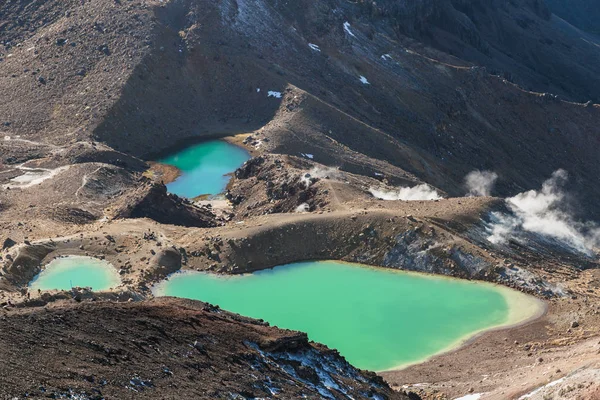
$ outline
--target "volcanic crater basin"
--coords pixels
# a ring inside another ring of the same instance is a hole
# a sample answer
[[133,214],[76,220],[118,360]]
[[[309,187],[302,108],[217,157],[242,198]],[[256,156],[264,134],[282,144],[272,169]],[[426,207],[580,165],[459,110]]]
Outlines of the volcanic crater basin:
[[200,196],[215,196],[224,192],[230,179],[229,175],[251,157],[245,149],[222,140],[212,140],[194,144],[181,149],[159,160],[160,163],[172,166],[180,170],[181,174],[174,181],[167,184],[167,188],[170,192],[182,197],[193,198]]
[[111,264],[105,261],[91,257],[77,256],[70,256],[53,259],[30,283],[29,288],[33,290],[69,290],[74,287],[90,287],[96,291],[105,291],[120,285],[121,281],[119,274]]
[[545,307],[543,302],[520,292],[496,285],[400,271],[334,261],[296,263],[244,275],[226,276],[195,272],[180,272],[157,284],[153,289],[154,295],[188,298],[210,302],[230,311],[255,318],[263,319],[279,327],[307,332],[310,339],[337,349],[351,363],[359,368],[380,371],[402,368],[458,346],[482,331],[524,323],[543,314]]

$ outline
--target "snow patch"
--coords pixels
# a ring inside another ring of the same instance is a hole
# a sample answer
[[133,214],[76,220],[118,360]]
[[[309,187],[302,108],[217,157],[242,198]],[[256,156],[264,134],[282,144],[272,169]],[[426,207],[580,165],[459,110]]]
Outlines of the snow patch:
[[303,157],[311,159],[315,158],[314,157],[314,155],[309,153],[300,153]]
[[281,92],[273,91],[268,91],[268,97],[280,98],[282,97],[282,93]]
[[523,400],[531,398],[543,390],[559,384],[563,382],[565,379],[564,377],[562,378],[557,380],[549,383],[548,384],[537,389],[531,392],[520,397],[519,398],[518,400]]
[[478,393],[474,393],[476,394],[471,394],[467,395],[454,399],[455,400],[478,400],[481,398],[482,394]]
[[381,59],[385,61],[389,61],[393,60],[393,59],[390,54],[383,54],[381,57]]
[[318,45],[311,43],[309,43],[308,46],[313,50],[319,52],[321,52],[320,47]]
[[18,169],[26,172],[25,173],[10,180],[11,184],[6,185],[3,187],[12,189],[17,188],[28,188],[34,186],[54,177],[67,170],[70,166],[64,166],[53,169],[20,167]]
[[272,396],[274,396],[278,395],[281,391],[281,389],[275,386],[273,382],[270,377],[267,377],[267,382],[263,382],[266,388],[268,389]]
[[351,26],[349,22],[347,20],[343,25],[345,32],[353,37],[357,38],[351,30]]
[[360,82],[366,85],[370,85],[370,84],[366,77],[365,77],[361,75],[359,79],[360,79]]

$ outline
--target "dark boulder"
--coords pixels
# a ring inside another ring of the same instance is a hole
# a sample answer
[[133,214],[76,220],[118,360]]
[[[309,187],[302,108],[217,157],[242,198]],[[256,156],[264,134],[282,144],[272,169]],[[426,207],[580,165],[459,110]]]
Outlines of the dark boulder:
[[10,248],[17,244],[15,241],[10,238],[6,238],[3,243],[2,251]]

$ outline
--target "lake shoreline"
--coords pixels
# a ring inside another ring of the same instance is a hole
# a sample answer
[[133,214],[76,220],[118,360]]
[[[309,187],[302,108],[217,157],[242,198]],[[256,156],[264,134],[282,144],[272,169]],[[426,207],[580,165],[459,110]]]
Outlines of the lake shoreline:
[[[98,292],[104,292],[111,291],[122,285],[122,280],[117,270],[114,265],[105,260],[88,256],[72,255],[55,258],[43,266],[40,271],[28,284],[29,290],[53,291],[69,290],[75,287],[93,287],[93,291]],[[69,277],[69,283],[72,287],[64,286],[68,275]],[[91,286],[96,284],[101,286],[99,288]],[[85,275],[83,270],[90,275],[89,277]],[[89,282],[89,284],[82,284],[81,282]],[[59,282],[57,278],[64,279]],[[74,278],[75,284],[72,283]]]
[[226,140],[207,140],[183,148],[179,151],[171,153],[167,156],[156,160],[147,174],[150,178],[161,179],[163,183],[167,185],[167,190],[176,195],[190,199],[209,199],[225,192],[234,172],[250,158],[251,154],[243,147]]
[[[533,296],[505,286],[483,281],[483,282],[495,286],[500,290],[507,301],[509,309],[509,315],[508,319],[505,323],[480,330],[464,336],[443,350],[420,360],[399,365],[399,366],[384,370],[374,371],[377,373],[383,373],[398,372],[411,367],[428,362],[437,357],[444,355],[461,351],[483,336],[493,332],[508,331],[525,326],[534,322],[545,316],[548,312],[549,307],[545,301]],[[526,299],[529,303],[529,307],[533,308],[531,315],[524,318],[519,318],[524,313],[514,313],[517,305],[515,301],[516,298]],[[448,277],[451,279],[457,279],[459,278]]]
[[217,134],[198,137],[190,137],[182,140],[173,145],[147,157],[149,167],[144,174],[148,178],[167,185],[175,181],[182,176],[183,172],[175,166],[161,162],[160,160],[198,144],[217,140],[222,141],[243,149],[253,157],[258,154],[257,150],[245,144],[243,141],[253,133],[245,133],[233,134],[227,133],[225,134]]
[[155,161],[148,162],[150,168],[143,174],[154,181],[158,181],[166,185],[173,182],[177,179],[182,175],[182,171],[178,168],[174,166]]
[[[377,271],[381,273],[429,280],[434,284],[442,282],[453,282],[463,285],[465,289],[470,286],[482,288],[486,287],[503,297],[506,302],[506,320],[483,328],[472,331],[454,340],[445,347],[423,358],[407,362],[400,365],[384,369],[370,368],[380,373],[403,369],[413,365],[425,362],[430,359],[445,353],[457,350],[467,345],[482,334],[495,330],[505,330],[528,323],[544,315],[547,309],[544,302],[534,297],[503,286],[483,281],[475,281],[460,279],[444,276],[372,266],[333,260],[326,261],[314,261],[295,263],[257,271],[256,274],[267,273],[265,279],[272,277],[271,273],[276,269],[283,273],[288,268],[287,275],[295,265],[311,264],[316,267],[320,264],[334,263],[335,264],[352,266],[359,269]],[[205,293],[204,297],[187,293],[174,294],[168,287],[170,278],[175,278],[180,280],[186,275],[193,280],[193,276],[199,274],[206,274],[221,283],[226,282],[232,283],[237,281],[238,285],[244,277],[256,276],[255,273],[250,273],[235,275],[190,271],[180,271],[171,275],[164,281],[158,283],[152,287],[152,292],[155,297],[170,296],[177,296],[213,302],[209,295]],[[225,309],[257,318],[257,314],[273,323],[279,324],[278,320],[271,321],[265,316],[256,311],[254,315],[246,309],[246,313],[221,303],[216,302]],[[343,351],[335,343],[325,343],[331,347]],[[296,330],[311,329],[305,328],[296,327],[289,328]],[[322,338],[314,338],[313,340],[324,342]]]
[[[191,257],[181,269],[220,272],[227,275],[250,271],[297,260],[299,256],[319,258],[321,248],[334,255],[349,260],[353,257],[343,245],[348,242],[345,238],[358,235],[367,223],[373,224],[383,238],[409,229],[415,223],[406,215],[423,222],[425,216],[452,211],[456,202],[479,205],[491,203],[486,199],[477,198],[469,199],[461,198],[432,202],[413,202],[381,203],[386,208],[382,210],[371,207],[365,212],[354,210],[336,210],[331,213],[303,215],[287,214],[263,216],[232,223],[233,228],[189,229],[178,227],[160,227],[148,220],[122,220],[111,222],[100,222],[94,226],[95,231],[80,238],[79,233],[73,232],[61,237],[32,241],[33,246],[50,245],[54,250],[51,254],[81,253],[102,254],[116,266],[121,261],[131,261],[135,268],[127,276],[132,285],[146,285],[161,279],[158,275],[152,277],[144,273],[148,267],[138,261],[152,250],[159,251],[154,241],[142,240],[142,236],[150,230],[165,236],[162,243],[185,248],[189,253],[202,250],[215,236],[224,240],[219,253],[223,260],[233,260],[240,268],[212,267],[213,261],[206,257]],[[581,335],[594,328],[594,315],[577,316],[584,304],[585,296],[558,296],[547,299],[547,313],[540,318],[513,327],[505,326],[495,330],[487,330],[463,342],[459,346],[436,355],[425,361],[397,370],[379,371],[380,375],[393,386],[400,387],[407,385],[420,393],[422,387],[455,396],[464,395],[472,387],[476,393],[495,390],[509,386],[515,388],[523,383],[542,382],[546,375],[538,374],[512,382],[514,375],[511,366],[520,365],[524,368],[534,364],[555,366],[548,376],[560,377],[556,369],[567,372],[572,368],[546,353],[550,350],[564,355],[571,351],[571,343],[579,343]],[[243,253],[229,246],[230,239],[239,244],[242,238],[255,246],[253,239],[259,237],[264,240],[278,239],[282,233],[299,235],[314,231],[323,232],[329,226],[336,226],[334,238],[329,236],[325,246],[321,241],[307,244],[300,242],[297,251],[288,247],[293,242],[281,240],[273,242],[274,250],[267,260],[260,248],[253,246],[251,252]],[[103,234],[107,233],[116,239],[117,246],[126,243],[134,232],[143,246],[132,253],[124,254],[106,246]],[[475,280],[466,276],[431,275],[445,279]],[[492,375],[488,378],[472,373],[473,368]],[[575,319],[584,328],[567,329]],[[533,294],[532,287],[515,285],[523,291]],[[37,293],[32,293],[31,304],[41,301]],[[381,267],[381,262],[378,258],[367,261]],[[153,295],[144,291],[143,298],[150,299]],[[536,297],[546,299],[543,293],[537,292]],[[497,283],[501,287],[510,287],[509,283]],[[492,277],[477,282],[492,282]],[[548,285],[556,284],[557,280],[549,280]],[[421,382],[433,382],[420,387]],[[537,362],[538,358],[544,358],[544,363]],[[573,290],[573,285],[562,291]],[[86,250],[78,250],[82,244]],[[339,237],[341,245],[334,240]],[[535,265],[524,267],[534,269]],[[385,268],[391,272],[397,269]]]
[[234,133],[231,132],[227,133],[219,133],[207,134],[200,136],[190,136],[175,141],[171,144],[153,153],[145,154],[144,159],[150,162],[164,158],[181,151],[189,147],[205,142],[213,141],[217,140],[224,141],[242,148],[249,152],[253,150],[244,144],[243,141],[246,137],[252,135],[252,132],[242,133]]

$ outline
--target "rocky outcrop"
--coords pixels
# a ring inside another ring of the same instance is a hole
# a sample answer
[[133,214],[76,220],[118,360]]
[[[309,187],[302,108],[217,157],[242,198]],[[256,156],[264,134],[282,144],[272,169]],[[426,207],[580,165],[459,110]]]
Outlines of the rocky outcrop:
[[310,211],[314,211],[324,206],[327,201],[318,196],[319,191],[317,183],[321,179],[305,170],[295,168],[287,157],[267,156],[261,156],[249,160],[235,172],[235,178],[229,186],[226,196],[236,207],[236,211],[243,217],[256,215]]
[[6,238],[3,243],[2,250],[5,250],[10,248],[17,244],[17,242],[16,242],[10,238]]
[[97,216],[85,210],[79,208],[71,207],[59,207],[54,209],[52,215],[55,220],[57,220],[68,223],[81,225],[95,221],[97,218]]
[[214,214],[207,209],[196,206],[191,202],[172,194],[168,193],[165,184],[152,183],[148,181],[143,181],[141,187],[120,199],[112,218],[149,218],[161,223],[191,227],[212,227],[217,225]]
[[49,254],[56,249],[55,245],[49,243],[45,244],[24,244],[17,249],[14,256],[8,255],[4,268],[5,277],[13,284],[22,285],[26,284],[34,278],[41,270],[42,260]]
[[422,229],[414,228],[400,234],[395,239],[396,243],[384,256],[383,265],[392,268],[467,278],[476,278],[481,279],[493,271],[492,265],[482,258],[465,251],[455,244],[442,242],[431,233],[424,233]]
[[182,256],[180,252],[173,248],[167,248],[159,252],[151,258],[149,272],[151,274],[153,279],[161,279],[171,274],[180,270],[182,265]]

